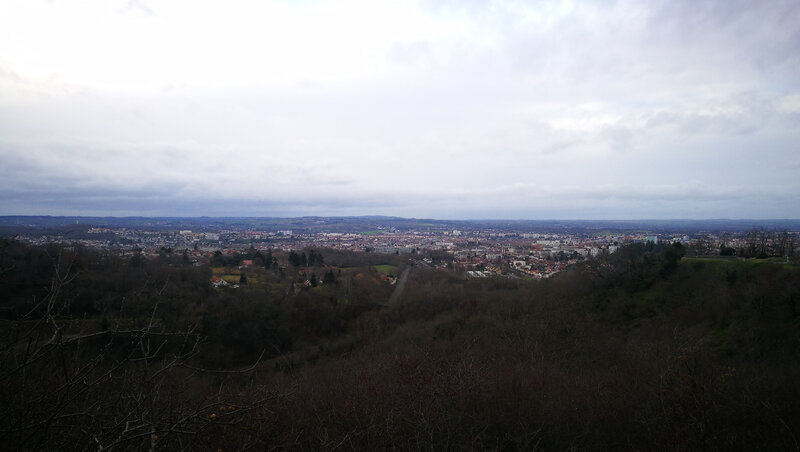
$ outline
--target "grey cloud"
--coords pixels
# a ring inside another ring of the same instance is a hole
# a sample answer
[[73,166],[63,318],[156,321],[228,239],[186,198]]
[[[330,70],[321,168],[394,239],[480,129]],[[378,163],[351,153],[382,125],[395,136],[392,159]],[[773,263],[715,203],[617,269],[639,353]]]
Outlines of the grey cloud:
[[739,56],[749,58],[754,63],[767,69],[777,66],[782,66],[787,60],[797,65],[798,59],[796,50],[800,41],[800,14],[795,0],[779,0],[767,2],[753,2],[745,0],[716,0],[714,1],[669,1],[661,2],[649,19],[648,27],[657,33],[680,39],[687,43],[698,43],[711,34],[722,41],[714,44],[730,44],[730,51]]
[[781,97],[767,97],[763,93],[746,92],[732,94],[724,98],[706,100],[689,108],[652,111],[640,113],[640,117],[644,122],[646,128],[667,128],[679,134],[747,135],[759,133],[765,129],[785,127],[799,115],[790,111],[782,111],[780,107]]
[[554,154],[562,152],[573,148],[579,145],[586,143],[586,140],[579,138],[567,138],[565,139],[556,139],[545,145],[540,147],[541,153],[546,154]]
[[337,213],[464,217],[557,215],[572,217],[710,216],[797,215],[798,186],[791,171],[798,155],[800,102],[799,56],[800,14],[795,2],[677,2],[664,0],[656,2],[578,2],[572,12],[558,12],[561,2],[422,2],[426,20],[453,19],[466,31],[404,40],[395,36],[375,56],[376,74],[349,79],[305,78],[280,84],[239,84],[237,80],[222,80],[219,86],[198,86],[174,81],[168,90],[115,91],[20,75],[12,65],[0,63],[0,211],[5,213],[104,212],[259,215]]
[[[649,186],[611,185],[591,187],[517,186],[502,187],[493,193],[471,193],[462,195],[480,208],[470,212],[483,212],[486,217],[531,218],[677,218],[741,217],[741,212],[749,212],[748,216],[767,218],[796,217],[800,212],[798,208],[786,209],[787,202],[800,196],[800,187],[794,187],[790,192],[781,187],[761,188],[731,187],[725,188],[712,188],[694,185],[674,186]],[[461,209],[459,213],[463,216],[468,209]],[[448,207],[454,204],[444,202]]]
[[521,18],[511,24],[506,43],[512,51],[514,68],[538,82],[579,94],[603,98],[634,98],[701,93],[731,87],[742,89],[766,79],[797,86],[798,53],[794,50],[800,46],[800,13],[795,2],[677,2],[667,1],[635,4],[613,3],[579,3],[576,13],[562,17],[549,28],[528,26]]
[[283,162],[259,162],[253,166],[253,157],[239,152],[192,144],[107,144],[78,141],[41,142],[36,144],[4,141],[0,143],[0,154],[7,163],[0,172],[4,177],[0,185],[4,192],[20,195],[38,193],[45,195],[52,191],[80,197],[148,193],[155,196],[172,196],[183,194],[215,193],[216,198],[236,196],[255,186],[258,192],[273,186],[280,192],[285,192],[287,188],[293,186],[317,189],[328,186],[347,186],[351,182],[328,169],[304,162],[293,166]]

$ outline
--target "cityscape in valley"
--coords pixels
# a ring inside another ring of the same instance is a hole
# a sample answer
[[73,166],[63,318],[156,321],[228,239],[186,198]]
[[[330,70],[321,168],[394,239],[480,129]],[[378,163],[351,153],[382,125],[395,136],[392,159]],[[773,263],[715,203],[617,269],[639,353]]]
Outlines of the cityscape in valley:
[[0,217],[0,232],[31,244],[70,243],[126,255],[138,253],[147,258],[155,258],[166,254],[185,256],[196,265],[210,264],[215,254],[228,255],[251,249],[274,252],[283,259],[278,265],[288,265],[289,252],[319,249],[401,255],[428,265],[464,271],[470,277],[504,276],[546,278],[574,264],[599,255],[614,253],[620,246],[638,243],[679,243],[685,247],[689,256],[708,256],[793,259],[800,250],[800,220],[749,220],[549,221],[454,221],[385,217],[225,218],[117,218],[85,217]]
[[[0,364],[6,378],[0,392],[10,414],[0,422],[0,442],[25,450],[98,450],[103,449],[202,450],[209,444],[218,450],[270,449],[335,450],[347,442],[354,450],[433,449],[529,450],[534,443],[551,450],[643,450],[655,445],[670,449],[760,448],[791,449],[800,422],[798,376],[800,328],[800,220],[652,220],[630,221],[572,220],[445,220],[390,217],[105,217],[0,216]],[[709,424],[718,434],[708,438]]]
[[800,0],[741,1],[449,0],[240,0],[234,2],[125,0],[46,1],[0,0],[0,446],[9,451],[652,451],[800,451]]

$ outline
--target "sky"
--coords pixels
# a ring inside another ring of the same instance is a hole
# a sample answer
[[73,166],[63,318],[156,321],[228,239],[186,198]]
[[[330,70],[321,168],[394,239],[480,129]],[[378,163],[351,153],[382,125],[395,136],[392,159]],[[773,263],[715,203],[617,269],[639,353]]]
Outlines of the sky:
[[3,0],[0,4],[0,215],[225,216],[386,215],[448,219],[539,219],[800,218],[800,0],[643,1],[315,0],[148,1],[86,0],[65,1]]

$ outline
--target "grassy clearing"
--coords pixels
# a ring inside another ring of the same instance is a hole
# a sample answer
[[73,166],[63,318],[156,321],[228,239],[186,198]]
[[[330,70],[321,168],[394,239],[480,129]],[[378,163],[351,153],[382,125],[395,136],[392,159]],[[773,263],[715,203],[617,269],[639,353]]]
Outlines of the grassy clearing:
[[377,230],[371,230],[369,231],[362,231],[358,232],[358,234],[363,235],[378,235],[383,233],[383,231]]
[[386,275],[396,275],[397,273],[397,267],[392,265],[374,265],[373,267],[378,273]]
[[[743,262],[747,261],[743,258],[732,256],[699,256],[697,257],[683,257],[680,261],[687,262],[738,262],[736,261]],[[752,258],[750,261],[754,261]]]
[[796,267],[795,266],[799,265],[795,262],[787,262],[783,259],[778,257],[762,258],[747,258],[732,256],[702,256],[698,257],[682,258],[681,261],[690,263],[697,262],[712,262],[722,264],[736,264],[748,266],[756,266],[764,264],[777,264]]
[[225,281],[232,284],[238,284],[240,280],[241,273],[237,273],[231,272],[231,268],[221,267],[212,267],[212,273],[213,277],[221,278]]

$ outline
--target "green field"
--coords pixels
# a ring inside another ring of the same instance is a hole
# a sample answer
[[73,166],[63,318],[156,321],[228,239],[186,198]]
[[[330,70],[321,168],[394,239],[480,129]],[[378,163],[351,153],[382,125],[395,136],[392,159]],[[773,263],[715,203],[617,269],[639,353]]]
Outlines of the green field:
[[231,284],[238,284],[240,280],[241,275],[233,274],[224,274],[223,276],[222,274],[222,279]]
[[733,256],[699,256],[697,257],[686,257],[682,258],[682,261],[687,262],[709,262],[732,263],[738,263],[744,265],[750,265],[750,266],[769,263],[772,264],[777,264],[791,266],[798,266],[797,262],[792,261],[788,262],[779,257],[759,258],[745,258]]
[[392,265],[374,265],[373,267],[378,273],[386,275],[396,275],[397,273],[397,267]]

